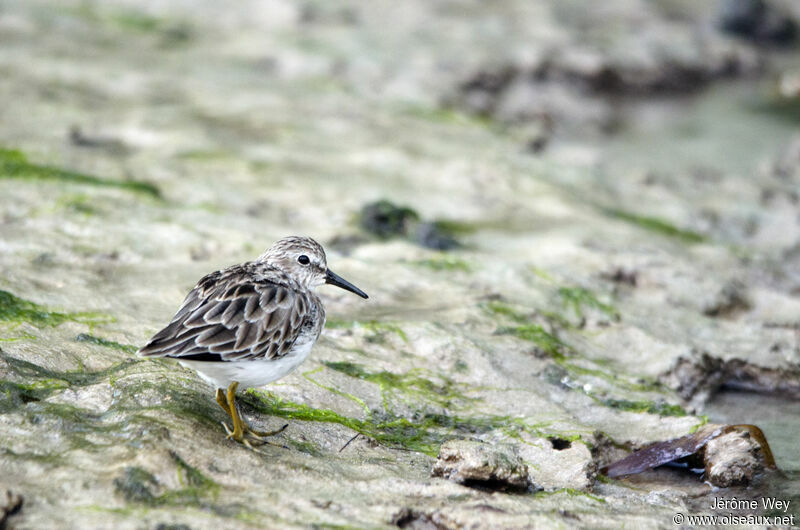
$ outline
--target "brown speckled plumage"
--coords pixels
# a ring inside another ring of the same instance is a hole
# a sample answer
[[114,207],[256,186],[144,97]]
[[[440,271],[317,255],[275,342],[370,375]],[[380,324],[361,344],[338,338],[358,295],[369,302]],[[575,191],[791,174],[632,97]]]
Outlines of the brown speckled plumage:
[[316,340],[324,325],[325,312],[319,297],[299,284],[275,266],[259,261],[254,261],[230,267],[210,274],[201,279],[188,295],[169,325],[156,334],[140,351],[140,355],[182,358],[186,360],[219,361],[239,361],[255,359],[272,359],[286,355],[301,333],[311,333]]

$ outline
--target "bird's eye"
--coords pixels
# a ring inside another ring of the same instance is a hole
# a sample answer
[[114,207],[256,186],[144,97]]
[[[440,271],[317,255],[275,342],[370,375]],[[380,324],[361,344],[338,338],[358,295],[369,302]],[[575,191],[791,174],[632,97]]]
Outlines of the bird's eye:
[[310,260],[308,256],[304,255],[300,255],[298,258],[298,262],[303,265],[308,265],[310,262]]

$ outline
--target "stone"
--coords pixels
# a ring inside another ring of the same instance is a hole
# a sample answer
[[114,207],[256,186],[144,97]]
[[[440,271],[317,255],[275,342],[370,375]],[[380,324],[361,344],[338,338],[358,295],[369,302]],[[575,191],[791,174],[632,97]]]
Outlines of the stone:
[[720,28],[727,33],[750,39],[757,42],[785,45],[791,44],[797,37],[798,30],[796,21],[787,13],[783,12],[774,1],[758,0],[726,0],[721,3],[718,16]]
[[434,464],[430,476],[444,478],[461,484],[499,490],[514,489],[526,489],[531,485],[528,474],[528,469],[515,449],[511,446],[463,440],[449,440],[440,447],[438,458]]
[[763,458],[758,458],[761,450],[759,443],[752,439],[748,431],[734,431],[715,438],[706,443],[704,452],[705,475],[707,480],[717,487],[725,488],[735,486],[746,486],[752,481],[757,473],[764,471]]

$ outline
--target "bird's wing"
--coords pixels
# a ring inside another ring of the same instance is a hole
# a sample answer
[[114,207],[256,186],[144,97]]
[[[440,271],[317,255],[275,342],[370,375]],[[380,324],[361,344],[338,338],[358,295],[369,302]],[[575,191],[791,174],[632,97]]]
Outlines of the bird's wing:
[[173,357],[187,360],[210,361],[232,361],[276,358],[287,354],[300,333],[303,325],[312,310],[312,301],[306,294],[267,280],[244,280],[240,277],[233,277],[227,280],[213,273],[200,281],[189,294],[169,325],[159,332],[138,352],[141,357]]

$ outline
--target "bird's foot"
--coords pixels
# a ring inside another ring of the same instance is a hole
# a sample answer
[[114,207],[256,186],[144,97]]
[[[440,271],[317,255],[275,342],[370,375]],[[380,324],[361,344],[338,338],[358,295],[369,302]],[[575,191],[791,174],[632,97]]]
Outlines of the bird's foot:
[[247,438],[244,431],[239,432],[235,429],[230,428],[226,422],[221,422],[226,432],[226,439],[234,441],[243,445],[249,449],[257,452],[261,452],[255,447],[268,443],[268,442],[255,439],[252,440]]
[[276,430],[270,431],[259,431],[251,428],[248,424],[244,423],[244,430],[247,435],[249,435],[258,440],[262,440],[267,437],[273,436],[282,433],[288,426],[288,424],[284,424],[283,426]]
[[218,388],[216,397],[218,403],[230,416],[233,422],[233,428],[229,427],[227,423],[222,423],[227,435],[227,439],[240,443],[255,451],[253,444],[258,445],[275,445],[279,447],[284,447],[284,446],[270,442],[266,438],[283,432],[289,424],[284,425],[280,428],[274,431],[259,431],[251,428],[242,416],[235,401],[235,393],[238,386],[238,382],[233,382],[228,388],[226,393]]
[[252,429],[241,419],[241,428],[239,433],[235,428],[231,428],[226,422],[221,422],[226,432],[226,439],[232,440],[245,446],[250,449],[255,450],[253,446],[272,445],[279,447],[284,447],[286,446],[271,442],[265,438],[281,433],[288,427],[288,423],[275,431],[259,431]]

